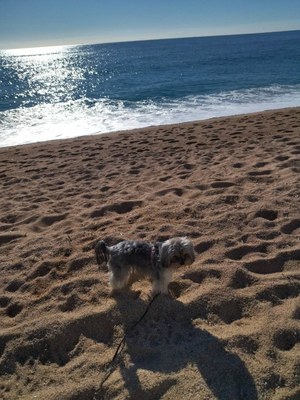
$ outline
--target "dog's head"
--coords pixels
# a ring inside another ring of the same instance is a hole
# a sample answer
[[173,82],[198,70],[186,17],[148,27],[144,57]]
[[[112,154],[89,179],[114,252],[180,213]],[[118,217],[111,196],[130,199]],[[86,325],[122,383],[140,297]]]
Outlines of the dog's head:
[[161,263],[164,268],[176,268],[180,266],[187,265],[191,265],[195,260],[195,253],[193,245],[186,237],[176,237],[165,241],[162,245],[160,255],[160,259]]

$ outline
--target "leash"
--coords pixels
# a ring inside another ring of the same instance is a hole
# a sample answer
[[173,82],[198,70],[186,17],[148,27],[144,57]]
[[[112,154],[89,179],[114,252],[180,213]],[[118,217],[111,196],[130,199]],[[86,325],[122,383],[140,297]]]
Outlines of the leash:
[[117,366],[119,362],[115,362],[116,359],[118,355],[120,355],[125,345],[125,340],[128,334],[135,329],[138,324],[144,319],[148,312],[151,306],[155,300],[160,294],[161,293],[156,293],[152,298],[148,304],[144,312],[140,318],[135,322],[127,332],[125,332],[119,344],[118,345],[116,350],[112,359],[106,367],[106,373],[99,386],[99,389],[95,392],[94,399],[96,400],[95,396],[98,392],[102,390],[104,384],[109,377],[113,372]]

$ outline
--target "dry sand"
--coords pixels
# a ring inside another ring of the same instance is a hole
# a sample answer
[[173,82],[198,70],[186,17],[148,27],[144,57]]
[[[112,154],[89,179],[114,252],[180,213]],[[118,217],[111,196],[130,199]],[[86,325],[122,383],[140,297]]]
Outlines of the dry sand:
[[[0,223],[0,399],[220,399],[300,399],[300,156],[300,108],[295,108],[177,125],[153,127],[134,131],[0,149],[1,206]],[[134,330],[130,329],[147,308],[150,285],[146,280],[135,283],[130,291],[111,298],[105,270],[98,272],[92,247],[100,237],[112,244],[124,239],[162,240],[176,235],[186,235],[193,241],[198,255],[194,265],[177,270],[170,286],[171,296],[157,298],[146,316]],[[123,351],[114,370],[101,387],[105,371],[125,331],[129,330]]]

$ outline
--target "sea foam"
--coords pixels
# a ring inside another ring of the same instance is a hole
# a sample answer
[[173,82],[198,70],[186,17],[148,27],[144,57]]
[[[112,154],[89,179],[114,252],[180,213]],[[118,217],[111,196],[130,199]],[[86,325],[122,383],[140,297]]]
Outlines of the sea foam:
[[278,86],[231,91],[199,96],[189,96],[179,99],[162,99],[158,101],[148,100],[134,102],[118,100],[103,99],[95,101],[87,99],[70,100],[62,103],[39,104],[32,107],[24,107],[0,112],[0,147],[55,139],[68,138],[86,135],[131,129],[156,125],[170,124],[205,119],[222,116],[226,116],[296,106],[300,105],[300,85],[292,86]]

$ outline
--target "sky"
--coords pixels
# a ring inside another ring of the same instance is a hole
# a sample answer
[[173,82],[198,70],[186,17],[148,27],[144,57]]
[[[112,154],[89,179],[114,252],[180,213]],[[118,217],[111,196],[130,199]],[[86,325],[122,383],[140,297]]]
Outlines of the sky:
[[300,30],[300,0],[0,0],[0,49],[47,46],[56,45],[98,43],[183,37],[220,35],[291,30]]

